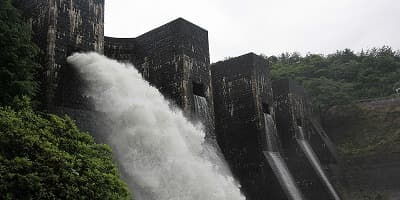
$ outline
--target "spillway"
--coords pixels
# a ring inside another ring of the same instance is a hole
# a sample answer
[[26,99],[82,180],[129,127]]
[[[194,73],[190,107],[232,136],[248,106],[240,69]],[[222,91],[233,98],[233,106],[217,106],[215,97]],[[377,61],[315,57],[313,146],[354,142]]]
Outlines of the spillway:
[[209,108],[207,101],[207,100],[205,97],[196,95],[192,95],[194,96],[194,101],[195,107],[194,105],[196,115],[203,124],[205,128],[205,131],[210,132],[213,130],[210,130],[213,125],[213,121]]
[[279,152],[278,137],[275,123],[273,118],[269,113],[264,113],[265,131],[267,143],[267,147],[268,151],[264,151],[263,153],[272,169],[274,174],[278,180],[288,199],[295,200],[300,200],[304,199],[304,198],[288,168],[286,163]]
[[132,65],[120,63],[95,53],[79,53],[69,57],[68,62],[74,66],[87,84],[85,96],[93,101],[96,110],[106,114],[110,122],[108,128],[111,130],[105,141],[112,147],[114,155],[125,179],[137,200],[245,200],[233,178],[228,172],[223,171],[228,168],[224,162],[213,162],[210,158],[214,157],[215,152],[204,150],[205,134],[203,130],[186,119],[181,110],[173,106],[166,100],[156,88],[150,85]]
[[334,188],[324,170],[323,169],[321,164],[319,160],[314,151],[307,140],[305,139],[305,135],[301,126],[297,126],[300,133],[300,137],[297,140],[297,141],[308,160],[321,179],[323,183],[328,190],[331,196],[334,200],[339,200],[341,199]]

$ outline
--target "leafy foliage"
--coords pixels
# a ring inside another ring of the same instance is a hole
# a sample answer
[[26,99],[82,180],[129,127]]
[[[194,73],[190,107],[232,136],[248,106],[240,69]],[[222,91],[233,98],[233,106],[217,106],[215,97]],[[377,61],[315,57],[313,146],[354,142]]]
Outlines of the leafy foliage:
[[11,102],[14,96],[20,96],[24,95],[29,96],[33,96],[38,88],[38,85],[35,80],[35,73],[38,69],[39,65],[34,61],[39,51],[38,49],[31,40],[31,31],[28,25],[21,20],[18,10],[11,5],[11,0],[0,0],[0,105],[7,105],[7,103]]
[[380,103],[376,102],[372,103],[363,103],[356,105],[345,105],[332,107],[329,112],[330,120],[334,119],[336,121],[333,126],[341,125],[336,129],[344,138],[338,141],[338,149],[344,158],[349,159],[356,157],[381,156],[400,152],[400,125],[398,122],[400,118],[400,110],[399,103],[393,99],[388,103]]
[[382,97],[394,94],[394,90],[400,87],[400,54],[389,47],[385,46],[379,49],[375,48],[367,51],[363,51],[357,54],[348,49],[343,50],[327,56],[312,54],[307,55],[303,57],[296,53],[291,54],[285,53],[278,57],[272,56],[267,58],[271,64],[271,74],[273,80],[289,78],[294,79],[301,83],[310,93],[315,103],[326,109],[333,105],[349,103],[354,100],[361,99]]
[[126,186],[119,178],[117,169],[111,160],[111,149],[105,145],[96,144],[89,134],[80,132],[69,117],[61,118],[54,115],[37,114],[30,108],[28,99],[17,100],[14,105],[15,111],[9,107],[0,107],[0,199],[129,199],[130,195]]

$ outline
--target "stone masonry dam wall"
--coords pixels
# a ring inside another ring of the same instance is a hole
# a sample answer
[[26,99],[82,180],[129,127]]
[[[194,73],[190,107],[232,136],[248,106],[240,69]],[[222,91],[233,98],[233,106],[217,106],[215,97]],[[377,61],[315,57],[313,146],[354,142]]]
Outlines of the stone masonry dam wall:
[[[329,141],[318,126],[318,121],[309,116],[307,100],[293,89],[294,85],[282,85],[274,87],[269,77],[268,63],[262,58],[252,53],[210,65],[208,35],[206,30],[180,18],[134,38],[113,38],[104,36],[104,0],[16,0],[16,4],[23,11],[23,15],[31,25],[33,32],[33,39],[43,52],[40,62],[44,67],[40,77],[42,84],[40,90],[42,109],[61,115],[68,114],[82,130],[87,131],[96,136],[99,143],[107,134],[107,113],[97,112],[90,99],[84,94],[85,84],[74,69],[66,63],[66,58],[73,53],[95,51],[123,62],[130,62],[142,73],[144,78],[157,88],[168,99],[175,105],[183,110],[186,116],[193,120],[199,120],[205,123],[206,139],[218,148],[220,147],[232,170],[242,186],[242,190],[250,200],[267,199],[291,199],[273,167],[265,156],[267,151],[276,152],[288,168],[305,197],[309,199],[330,199],[323,187],[318,187],[319,181],[304,155],[300,154],[296,138],[296,128],[299,123],[306,129],[307,140],[316,151],[324,166],[335,161],[333,148],[329,148]],[[269,141],[266,132],[268,126],[277,131],[276,143]],[[266,120],[265,115],[270,116],[270,121]],[[303,166],[309,166],[306,170]]]

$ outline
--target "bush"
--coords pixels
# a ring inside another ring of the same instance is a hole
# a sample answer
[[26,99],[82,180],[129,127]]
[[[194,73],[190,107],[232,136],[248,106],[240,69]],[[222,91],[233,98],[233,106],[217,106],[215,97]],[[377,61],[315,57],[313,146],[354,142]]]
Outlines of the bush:
[[0,105],[7,105],[16,96],[34,96],[38,89],[38,84],[35,78],[40,68],[39,64],[36,62],[39,51],[38,47],[31,41],[31,31],[29,26],[21,18],[17,9],[12,5],[11,0],[0,0]]
[[90,134],[80,132],[72,120],[68,117],[62,118],[48,114],[37,114],[31,108],[27,99],[17,101],[14,106],[15,110],[10,107],[0,107],[0,199],[129,199],[130,195],[125,184],[120,180],[116,166],[112,163],[111,150],[107,145],[96,144]]

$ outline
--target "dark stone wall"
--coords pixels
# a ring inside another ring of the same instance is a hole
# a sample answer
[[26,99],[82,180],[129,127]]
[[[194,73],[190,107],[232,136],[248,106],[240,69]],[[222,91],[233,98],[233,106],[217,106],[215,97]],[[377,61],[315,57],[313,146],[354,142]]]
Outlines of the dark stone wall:
[[271,85],[269,78],[269,69],[267,65],[267,61],[256,55],[251,53],[242,56],[213,64],[211,68],[212,72],[213,91],[214,95],[216,133],[218,142],[230,166],[233,173],[239,181],[242,186],[242,190],[248,199],[268,199],[272,197],[276,199],[281,199],[282,192],[273,176],[266,160],[261,152],[267,150],[265,132],[263,105],[273,110],[272,92]]
[[162,92],[166,97],[171,99],[186,112],[190,113],[194,111],[193,102],[193,82],[204,85],[206,94],[202,95],[210,99],[209,103],[211,104],[210,73],[209,48],[208,45],[208,32],[205,30],[181,18],[180,18],[142,35],[137,38],[137,42],[145,54],[140,67],[143,68],[144,76]]
[[[209,49],[208,42],[208,32],[201,28],[181,18],[179,18],[173,21],[155,29],[135,38],[117,38],[105,37],[105,55],[119,60],[133,63],[136,67],[151,84],[158,88],[163,95],[181,108],[188,117],[195,118],[194,111],[194,94],[206,97],[210,109],[209,113],[213,114],[213,104],[210,71]],[[200,94],[196,94],[193,90],[196,86],[201,87]],[[209,133],[208,137],[213,137]]]
[[206,136],[209,141],[217,140],[234,174],[239,180],[248,199],[252,200],[265,199],[287,199],[262,153],[268,149],[265,132],[264,111],[274,116],[276,107],[278,129],[282,143],[282,150],[299,185],[308,192],[309,199],[327,199],[323,192],[322,184],[317,182],[309,164],[299,150],[296,142],[296,124],[301,124],[307,131],[307,137],[320,156],[330,158],[323,162],[331,162],[330,157],[323,154],[332,155],[332,150],[326,147],[327,141],[314,119],[310,117],[311,107],[305,97],[304,91],[289,82],[277,86],[274,104],[268,65],[264,59],[252,53],[217,63],[210,67],[208,36],[207,31],[181,18],[175,20],[151,31],[135,38],[120,38],[104,37],[104,0],[16,0],[16,4],[23,10],[23,15],[30,23],[34,34],[33,39],[43,51],[41,62],[44,67],[41,77],[42,82],[41,91],[43,108],[60,115],[69,114],[82,130],[91,132],[100,143],[110,134],[107,126],[110,122],[105,113],[95,112],[90,100],[83,94],[85,84],[74,69],[66,63],[66,58],[74,52],[96,51],[121,61],[131,62],[142,73],[144,78],[160,90],[163,95],[178,107],[183,109],[184,113],[192,119],[196,119],[194,100],[194,95],[202,96],[207,99],[210,114],[213,119],[215,112],[216,139],[214,133],[214,124],[209,127]]
[[313,113],[310,101],[304,89],[291,80],[280,80],[273,82],[274,99],[276,106],[276,110],[275,114],[278,133],[282,144],[283,154],[286,159],[289,169],[292,173],[298,185],[308,199],[332,199],[327,190],[303,152],[296,139],[302,137],[299,133],[298,126],[302,127],[304,131],[304,137],[310,144],[320,161],[329,177],[329,172],[328,165],[336,162],[335,151],[334,147],[320,125]]
[[104,37],[104,0],[31,0],[27,1],[17,0],[16,4],[23,12],[24,17],[29,21],[32,27],[34,40],[43,51],[41,63],[44,67],[41,77],[41,97],[40,101],[43,105],[43,109],[53,111],[63,107],[68,108],[86,110],[94,110],[93,105],[90,99],[84,95],[85,84],[75,69],[68,65],[66,58],[74,52],[96,51],[116,59],[133,63],[142,73],[149,82],[159,89],[162,94],[174,104],[182,109],[187,116],[195,120],[199,120],[195,114],[194,95],[206,97],[212,124],[207,129],[207,138],[214,139],[213,106],[208,39],[208,32],[201,28],[181,18],[175,20],[151,31],[135,38],[118,38]]
[[105,36],[104,47],[104,54],[109,57],[120,61],[130,63],[134,65],[142,72],[142,69],[138,67],[142,61],[140,60],[143,60],[144,54],[140,49],[137,43],[136,38],[117,38],[109,37]]
[[335,146],[323,128],[317,114],[313,111],[311,101],[304,88],[300,86],[291,80],[279,80],[273,82],[274,100],[276,107],[276,113],[277,125],[280,133],[281,141],[285,151],[290,149],[290,141],[297,138],[297,126],[302,126],[305,131],[306,138],[316,152],[322,163],[327,164],[336,163],[338,158]]
[[28,1],[17,0],[16,5],[22,10],[24,15],[30,23],[34,34],[33,38],[43,52],[41,63],[44,68],[41,77],[42,84],[41,89],[42,102],[45,109],[57,106],[63,106],[77,108],[86,108],[88,104],[81,91],[84,84],[79,78],[78,74],[66,63],[66,58],[74,52],[81,51],[92,51],[103,52],[104,44],[104,0],[26,0]]

